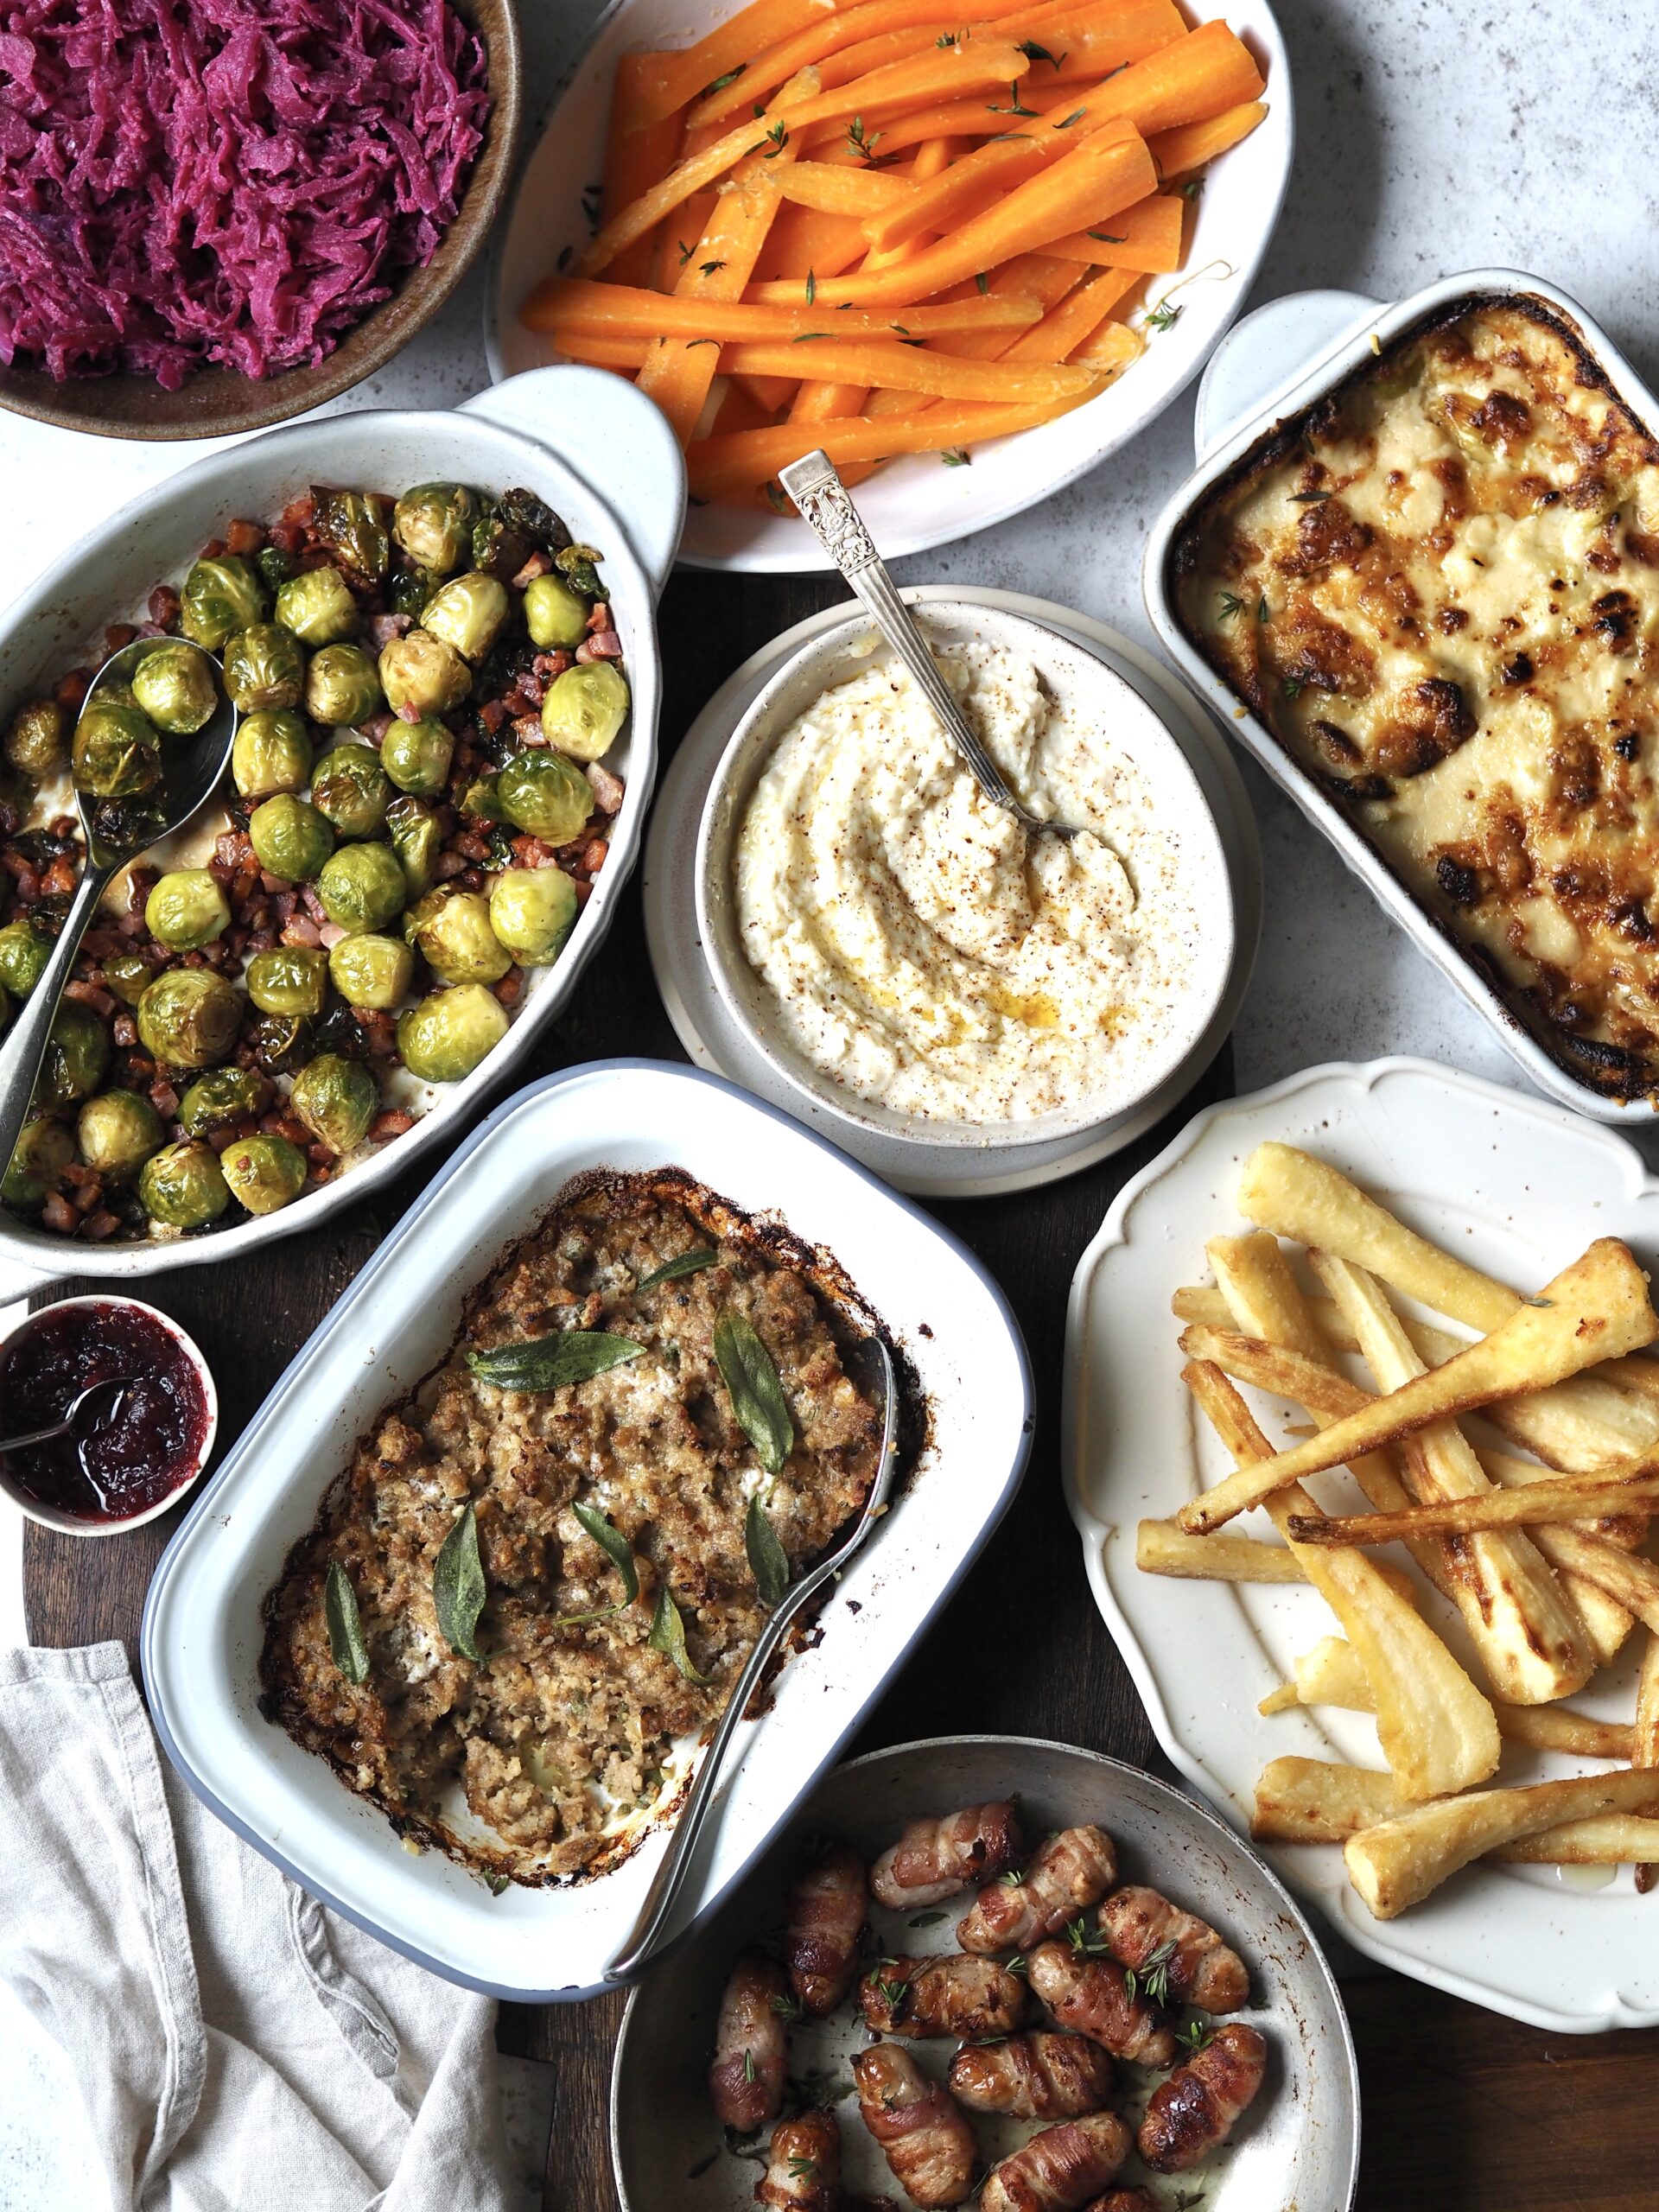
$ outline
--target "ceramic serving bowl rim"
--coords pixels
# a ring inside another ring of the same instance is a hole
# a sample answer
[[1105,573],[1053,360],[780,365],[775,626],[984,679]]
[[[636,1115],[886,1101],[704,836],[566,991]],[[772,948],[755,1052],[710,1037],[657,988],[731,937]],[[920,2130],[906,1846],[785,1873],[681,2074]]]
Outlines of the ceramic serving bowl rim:
[[94,1522],[80,1519],[30,1497],[16,1485],[0,1455],[0,1493],[26,1518],[60,1534],[85,1539],[123,1535],[155,1520],[177,1505],[200,1480],[212,1458],[219,1426],[219,1401],[215,1382],[207,1358],[194,1339],[173,1317],[143,1300],[118,1292],[99,1292],[54,1300],[29,1313],[0,1342],[0,1361],[10,1348],[53,1314],[73,1308],[114,1306],[144,1314],[160,1325],[182,1349],[194,1369],[204,1393],[206,1422],[194,1470],[152,1506],[118,1521]]
[[1184,834],[1201,836],[1205,849],[1193,866],[1192,879],[1217,909],[1202,937],[1203,988],[1184,1001],[1178,1038],[1127,1097],[1022,1120],[970,1122],[899,1114],[860,1098],[774,1037],[762,1012],[770,988],[750,966],[741,944],[729,887],[741,808],[788,723],[804,709],[811,695],[848,679],[886,651],[868,616],[860,612],[798,645],[773,671],[728,739],[712,777],[700,818],[693,864],[699,937],[712,976],[726,1009],[772,1071],[796,1093],[844,1125],[901,1142],[985,1154],[1013,1152],[1103,1128],[1124,1117],[1179,1075],[1203,1039],[1226,991],[1236,951],[1237,918],[1233,884],[1219,825],[1195,769],[1158,708],[1086,643],[1026,615],[945,594],[916,603],[925,624],[964,624],[995,642],[1030,640],[1090,664],[1103,690],[1126,713],[1136,735],[1124,749],[1135,759],[1157,754],[1160,769],[1183,792]]
[[[1159,641],[1185,678],[1219,721],[1324,836],[1387,913],[1485,1021],[1535,1086],[1560,1104],[1608,1124],[1637,1129],[1653,1126],[1659,1101],[1608,1098],[1576,1077],[1544,1048],[1466,952],[1340,809],[1199,652],[1179,620],[1171,571],[1176,541],[1206,499],[1281,426],[1319,404],[1416,326],[1460,301],[1530,300],[1567,325],[1603,372],[1614,395],[1643,425],[1659,435],[1659,399],[1596,319],[1572,295],[1549,281],[1522,270],[1489,266],[1443,276],[1393,303],[1377,303],[1359,294],[1327,296],[1334,309],[1345,296],[1351,310],[1344,335],[1319,340],[1267,404],[1253,409],[1206,451],[1159,513],[1147,541],[1142,566],[1143,600]],[[1297,292],[1255,311],[1268,317],[1308,296]]]
[[[177,393],[167,391],[151,378],[129,372],[57,383],[43,370],[0,369],[0,410],[61,429],[117,440],[157,443],[209,439],[269,429],[334,399],[381,370],[431,322],[490,245],[518,165],[524,118],[522,36],[516,0],[490,0],[494,22],[486,28],[474,0],[453,0],[458,12],[484,42],[488,60],[490,103],[484,137],[453,219],[428,263],[396,272],[390,296],[363,315],[320,362],[255,379],[219,365],[194,371]],[[98,398],[118,388],[168,410],[160,420],[99,410]],[[61,395],[71,391],[86,395],[85,408],[64,405]],[[204,398],[199,410],[191,409],[192,396]]]
[[[822,1773],[811,1796],[804,1798],[794,1810],[798,1818],[830,1774],[848,1774],[935,1753],[991,1747],[1040,1754],[1058,1761],[1085,1763],[1109,1777],[1124,1777],[1179,1809],[1179,1817],[1190,1820],[1229,1863],[1243,1859],[1258,1875],[1301,1939],[1339,2031],[1340,2065],[1353,2123],[1346,2158],[1346,2187],[1340,2203],[1320,2209],[1320,2212],[1347,2212],[1358,2190],[1363,2109],[1357,2050],[1337,1980],[1307,1913],[1268,1862],[1205,1802],[1145,1770],[1103,1751],[1050,1738],[988,1732],[964,1732],[878,1748]],[[640,2005],[651,1995],[648,1981],[631,1989],[617,2035],[607,2096],[607,2128],[613,2176],[620,2212],[644,2212],[626,2187],[622,2111],[624,2076],[630,2063],[629,2047]]]
[[[626,799],[611,830],[609,859],[556,963],[536,972],[510,1030],[471,1076],[454,1085],[409,1130],[358,1166],[277,1211],[200,1236],[97,1243],[55,1236],[10,1214],[0,1213],[0,1254],[44,1280],[90,1276],[115,1280],[232,1259],[264,1243],[318,1225],[331,1213],[378,1190],[439,1144],[511,1072],[568,998],[604,940],[643,843],[644,823],[655,780],[663,666],[655,622],[655,592],[669,563],[676,496],[683,498],[683,472],[670,481],[672,441],[658,411],[628,385],[601,371],[566,367],[538,372],[486,390],[456,409],[364,410],[285,426],[209,454],[140,494],[64,553],[0,618],[0,671],[14,658],[35,681],[37,626],[51,639],[38,664],[48,669],[77,648],[86,627],[65,617],[101,560],[153,524],[178,536],[183,513],[209,503],[221,517],[244,497],[264,505],[267,493],[238,494],[251,474],[273,488],[315,479],[304,457],[322,448],[328,461],[384,434],[407,449],[410,471],[429,478],[437,448],[465,474],[476,464],[523,472],[558,505],[590,518],[623,632],[631,695]],[[573,398],[578,418],[588,402],[611,412],[602,427],[614,436],[620,424],[637,432],[640,467],[617,476],[630,501],[615,507],[565,451],[526,426],[514,407],[531,407],[539,420],[554,392]],[[664,510],[636,536],[634,508],[647,515],[652,499]]]

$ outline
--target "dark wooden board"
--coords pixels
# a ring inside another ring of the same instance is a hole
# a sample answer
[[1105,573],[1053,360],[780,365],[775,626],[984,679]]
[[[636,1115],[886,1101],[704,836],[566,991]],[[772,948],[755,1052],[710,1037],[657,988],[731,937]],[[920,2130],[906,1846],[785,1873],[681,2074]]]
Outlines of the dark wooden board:
[[[1228,1090],[1231,1066],[1225,1053],[1169,1123],[1116,1159],[1045,1191],[933,1209],[987,1263],[1009,1295],[1032,1351],[1039,1416],[1029,1472],[1001,1529],[860,1738],[856,1749],[969,1729],[1046,1736],[1094,1747],[1167,1774],[1128,1675],[1092,1605],[1058,1481],[1058,1430],[1065,1301],[1073,1268],[1117,1189],[1200,1104]],[[1655,2212],[1659,2206],[1659,2032],[1582,2038],[1543,2034],[1380,1973],[1344,1983],[1361,2061],[1367,2124],[1362,2212]],[[144,1286],[144,1294],[191,1331],[211,1360],[221,1390],[221,1451],[232,1441],[276,1377],[437,1163],[430,1162],[321,1230],[282,1241],[234,1267],[181,1270]],[[502,2044],[555,2066],[556,2099],[548,2166],[547,2212],[612,2212],[607,2144],[608,2069],[622,2000],[610,1998],[580,2007],[505,2009]],[[728,578],[684,573],[673,579],[663,604],[665,756],[709,693],[740,661],[787,625],[843,594],[824,579]],[[174,1524],[172,1516],[129,1535],[86,1543],[29,1527],[25,1538],[25,1595],[32,1639],[60,1646],[115,1637],[134,1644],[148,1579]],[[623,1053],[683,1058],[650,975],[637,883],[622,903],[611,938],[526,1075]]]

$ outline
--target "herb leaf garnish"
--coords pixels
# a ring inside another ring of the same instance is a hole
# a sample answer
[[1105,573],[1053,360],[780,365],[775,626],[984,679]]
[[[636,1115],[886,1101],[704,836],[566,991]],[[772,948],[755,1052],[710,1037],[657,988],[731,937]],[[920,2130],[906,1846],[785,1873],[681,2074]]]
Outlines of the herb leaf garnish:
[[487,1587],[477,1538],[475,1505],[469,1501],[439,1551],[434,1572],[433,1597],[439,1629],[454,1652],[476,1662],[482,1657],[475,1643],[475,1630],[486,1601]]
[[639,1281],[635,1286],[636,1293],[692,1274],[718,1262],[720,1254],[714,1248],[693,1247],[664,1262]]
[[727,1311],[715,1324],[713,1342],[716,1360],[730,1396],[734,1417],[752,1441],[766,1471],[775,1476],[782,1470],[793,1447],[795,1433],[775,1364],[757,1332],[743,1317]]
[[758,1591],[764,1603],[770,1608],[776,1607],[790,1585],[791,1573],[787,1554],[767,1516],[759,1491],[750,1499],[745,1522],[746,1554]]
[[652,1621],[648,1637],[650,1646],[667,1656],[687,1682],[699,1686],[706,1684],[709,1678],[698,1671],[690,1657],[683,1618],[665,1579],[659,1585]]
[[605,1618],[631,1605],[639,1594],[639,1580],[631,1545],[624,1535],[596,1509],[583,1503],[572,1503],[572,1512],[586,1533],[606,1554],[623,1582],[624,1596],[619,1603],[592,1612],[566,1616],[552,1623],[555,1627],[581,1624]]
[[337,1559],[329,1563],[324,1586],[324,1612],[334,1662],[347,1681],[359,1687],[365,1681],[371,1670],[354,1589],[343,1567]]
[[613,1366],[643,1355],[645,1347],[620,1335],[607,1332],[569,1331],[467,1354],[467,1366],[482,1381],[519,1392],[547,1392],[591,1378]]

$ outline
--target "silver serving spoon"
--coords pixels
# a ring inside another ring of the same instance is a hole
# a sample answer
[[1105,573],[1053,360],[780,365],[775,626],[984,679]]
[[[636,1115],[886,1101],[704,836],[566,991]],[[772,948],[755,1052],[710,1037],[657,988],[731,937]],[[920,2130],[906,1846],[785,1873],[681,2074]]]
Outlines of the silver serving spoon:
[[898,1389],[891,1354],[879,1337],[861,1340],[878,1358],[884,1387],[884,1423],[876,1471],[859,1520],[843,1542],[785,1591],[761,1631],[717,1724],[671,1840],[626,1944],[604,1969],[607,1981],[618,1981],[638,1973],[662,1946],[663,1934],[686,1881],[696,1846],[709,1813],[727,1746],[785,1631],[805,1602],[848,1565],[887,1506],[894,1470],[899,1415]]
[[0,1440],[0,1457],[80,1431],[79,1441],[83,1441],[115,1414],[124,1395],[135,1378],[126,1377],[95,1382],[73,1398],[61,1420],[42,1428]]
[[[222,689],[219,663],[200,647],[192,645],[213,668],[217,706],[207,723],[192,736],[163,735],[162,741],[162,777],[160,785],[139,803],[99,800],[76,789],[76,800],[86,842],[82,875],[46,967],[0,1046],[0,1169],[10,1160],[21,1131],[28,1121],[39,1073],[64,986],[70,978],[79,943],[110,879],[139,853],[183,826],[212,794],[223,777],[236,733],[238,715]],[[111,686],[127,683],[137,664],[161,644],[188,644],[185,639],[141,638],[111,655],[94,677],[81,712]]]
[[1085,827],[1033,815],[1010,788],[998,766],[969,724],[953,690],[940,673],[924,636],[881,559],[850,495],[828,455],[819,448],[779,471],[780,482],[888,644],[905,664],[988,799],[1016,818],[1031,833],[1052,833],[1065,838],[1090,833]]

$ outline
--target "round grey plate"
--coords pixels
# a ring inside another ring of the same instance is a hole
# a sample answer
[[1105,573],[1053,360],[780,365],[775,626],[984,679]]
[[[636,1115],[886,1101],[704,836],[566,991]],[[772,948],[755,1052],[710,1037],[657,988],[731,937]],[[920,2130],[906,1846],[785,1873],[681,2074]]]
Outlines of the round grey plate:
[[902,594],[911,603],[944,599],[1006,610],[1042,622],[1098,654],[1154,707],[1191,762],[1217,822],[1231,874],[1236,936],[1232,972],[1208,1027],[1183,1065],[1151,1096],[1125,1115],[1039,1145],[979,1152],[896,1141],[815,1108],[770,1066],[724,1005],[702,955],[696,908],[695,856],[703,805],[719,760],[734,728],[775,668],[803,642],[842,621],[855,608],[851,601],[827,608],[781,634],[738,669],[710,699],[685,735],[658,787],[642,867],[645,918],[654,975],[674,1028],[693,1060],[804,1122],[897,1187],[924,1197],[988,1196],[1030,1188],[1067,1176],[1128,1146],[1170,1111],[1196,1081],[1232,1027],[1249,980],[1260,928],[1262,869],[1254,815],[1237,767],[1194,702],[1157,662],[1119,632],[1078,612],[1027,594],[945,586],[911,588]]
[[[1124,1879],[1151,1882],[1217,1927],[1244,1958],[1253,1978],[1249,2020],[1267,2036],[1272,2053],[1266,2082],[1233,2140],[1216,2158],[1173,2183],[1152,2183],[1161,2208],[1201,2187],[1205,2212],[1346,2212],[1357,2185],[1360,2132],[1359,2093],[1353,2047],[1334,1981],[1305,1918],[1274,1876],[1216,1816],[1169,1786],[1103,1755],[1036,1738],[963,1735],[874,1752],[832,1771],[730,1900],[634,1991],[625,2014],[612,2077],[613,2166],[622,2212],[735,2212],[752,2206],[760,2166],[728,2153],[708,2102],[705,2082],[721,1993],[737,1953],[780,1933],[786,1891],[810,1836],[832,1833],[872,1859],[911,1819],[1015,1794],[1028,1834],[1092,1820],[1115,1836]],[[847,2083],[849,2059],[868,2039],[846,2015],[792,2031],[791,2075]],[[849,2097],[834,2106],[841,2120],[848,2189],[894,2191],[884,2162]],[[876,1950],[931,1954],[954,1948],[955,1903],[944,1919],[919,1929],[901,1915],[874,1911]],[[933,2041],[911,2046],[930,2071],[941,2072],[953,2046]],[[978,2127],[987,2155],[1000,2155],[1017,2137],[1002,2143]]]

